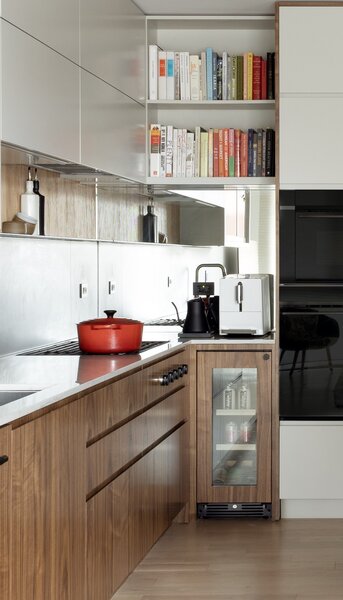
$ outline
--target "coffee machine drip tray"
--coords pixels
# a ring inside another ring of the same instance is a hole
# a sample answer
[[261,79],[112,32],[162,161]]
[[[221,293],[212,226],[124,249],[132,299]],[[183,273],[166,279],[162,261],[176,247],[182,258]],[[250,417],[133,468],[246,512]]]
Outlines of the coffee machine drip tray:
[[178,337],[180,338],[178,339],[207,339],[216,337],[214,332],[206,332],[194,333],[188,332],[190,333],[179,333]]

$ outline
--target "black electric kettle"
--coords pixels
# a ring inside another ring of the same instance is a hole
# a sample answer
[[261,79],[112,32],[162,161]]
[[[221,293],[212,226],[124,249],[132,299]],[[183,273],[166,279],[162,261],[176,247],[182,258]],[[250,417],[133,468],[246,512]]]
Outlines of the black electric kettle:
[[205,333],[209,331],[209,327],[206,315],[205,306],[203,299],[199,297],[192,299],[187,302],[187,313],[184,324],[183,329],[183,333]]

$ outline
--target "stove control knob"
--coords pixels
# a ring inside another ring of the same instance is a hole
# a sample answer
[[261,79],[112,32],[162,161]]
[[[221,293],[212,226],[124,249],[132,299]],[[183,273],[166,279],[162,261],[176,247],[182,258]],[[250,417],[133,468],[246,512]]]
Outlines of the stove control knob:
[[174,378],[174,373],[173,371],[169,371],[168,374],[168,379],[171,384],[174,381],[175,377]]
[[174,376],[174,380],[180,379],[179,378],[179,373],[177,368],[176,367],[173,371]]
[[182,366],[183,372],[185,375],[188,373],[188,366],[187,364],[183,364]]
[[180,365],[177,370],[178,370],[179,377],[183,377],[183,367]]
[[169,385],[169,380],[168,375],[165,374],[161,376],[160,380],[160,384],[161,386],[165,386]]

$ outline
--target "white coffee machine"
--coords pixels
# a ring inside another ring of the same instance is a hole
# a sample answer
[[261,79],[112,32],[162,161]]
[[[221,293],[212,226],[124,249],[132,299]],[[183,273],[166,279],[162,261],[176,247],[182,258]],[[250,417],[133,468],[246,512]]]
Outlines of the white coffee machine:
[[267,274],[231,274],[219,280],[219,335],[238,334],[262,335],[270,331],[272,327],[271,292],[272,284],[272,276]]

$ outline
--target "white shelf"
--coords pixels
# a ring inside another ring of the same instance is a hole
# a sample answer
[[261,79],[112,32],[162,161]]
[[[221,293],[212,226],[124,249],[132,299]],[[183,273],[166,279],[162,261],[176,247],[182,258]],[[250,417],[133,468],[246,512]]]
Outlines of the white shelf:
[[222,189],[242,188],[246,187],[253,188],[255,187],[260,188],[274,188],[275,184],[275,177],[202,177],[188,178],[180,177],[176,178],[170,177],[147,177],[146,182],[149,185],[162,185],[168,188],[177,186],[181,187],[190,186],[194,188],[198,186],[205,187],[203,186],[212,187],[218,186]]
[[253,109],[270,108],[275,106],[275,100],[207,100],[203,101],[189,100],[147,100],[147,106],[169,106],[175,108],[184,108],[189,107],[193,108],[196,106],[203,108],[228,108],[226,107],[235,108],[242,108]]
[[256,451],[256,444],[216,444],[216,450],[221,451]]
[[252,409],[244,409],[246,410],[240,409],[217,409],[216,412],[216,416],[255,416],[256,414],[256,410]]

